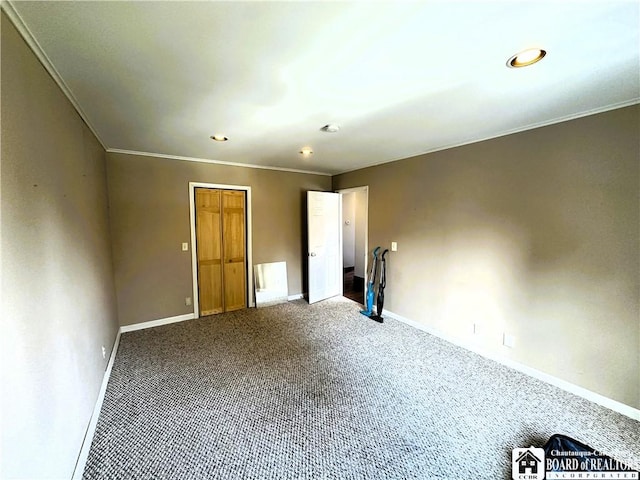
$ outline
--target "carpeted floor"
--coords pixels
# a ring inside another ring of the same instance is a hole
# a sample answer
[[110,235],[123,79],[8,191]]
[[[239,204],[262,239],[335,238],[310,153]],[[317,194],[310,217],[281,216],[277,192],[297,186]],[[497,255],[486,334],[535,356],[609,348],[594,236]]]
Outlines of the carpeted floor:
[[380,325],[358,314],[360,306],[341,297],[310,306],[304,300],[262,309],[251,309],[122,334],[118,351],[84,473],[84,479],[486,479],[511,479],[511,450],[515,447],[542,446],[553,433],[568,434],[603,452],[640,459],[639,423],[391,319]]

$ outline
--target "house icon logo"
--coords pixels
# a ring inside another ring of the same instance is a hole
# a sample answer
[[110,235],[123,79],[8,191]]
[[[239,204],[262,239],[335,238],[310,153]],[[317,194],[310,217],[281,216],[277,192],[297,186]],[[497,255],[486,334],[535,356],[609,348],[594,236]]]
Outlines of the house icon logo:
[[537,448],[532,447],[528,448],[515,448],[512,452],[512,480],[543,480],[545,477],[545,454],[543,448]]

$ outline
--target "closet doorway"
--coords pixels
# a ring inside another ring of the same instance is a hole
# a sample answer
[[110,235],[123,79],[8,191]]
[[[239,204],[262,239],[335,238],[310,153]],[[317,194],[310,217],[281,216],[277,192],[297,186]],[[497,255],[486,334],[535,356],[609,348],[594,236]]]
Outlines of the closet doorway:
[[195,318],[245,308],[249,305],[253,306],[252,296],[253,284],[251,272],[250,187],[245,187],[211,184],[193,183],[189,183],[191,224],[194,313]]

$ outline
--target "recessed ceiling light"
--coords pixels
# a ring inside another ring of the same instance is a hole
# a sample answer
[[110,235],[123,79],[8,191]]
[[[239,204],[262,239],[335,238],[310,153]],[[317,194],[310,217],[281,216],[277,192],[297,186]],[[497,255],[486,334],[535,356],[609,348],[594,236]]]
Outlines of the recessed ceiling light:
[[340,130],[340,126],[336,124],[328,124],[324,126],[319,130],[329,133],[335,133],[339,131]]
[[516,68],[525,67],[536,63],[542,59],[546,54],[546,50],[535,48],[525,50],[514,55],[507,61],[507,66],[512,68]]
[[210,137],[213,141],[222,142],[228,141],[228,137],[222,134],[215,134]]
[[313,150],[309,147],[305,147],[300,150],[302,151],[298,152],[304,156],[310,156],[312,153],[313,155]]

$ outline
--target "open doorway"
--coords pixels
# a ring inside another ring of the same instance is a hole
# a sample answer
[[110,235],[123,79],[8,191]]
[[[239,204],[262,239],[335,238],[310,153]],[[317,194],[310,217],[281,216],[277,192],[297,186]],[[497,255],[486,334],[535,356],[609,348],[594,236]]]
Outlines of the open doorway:
[[342,195],[343,264],[343,296],[364,305],[365,291],[365,280],[367,268],[368,234],[368,187],[364,186],[337,191]]

